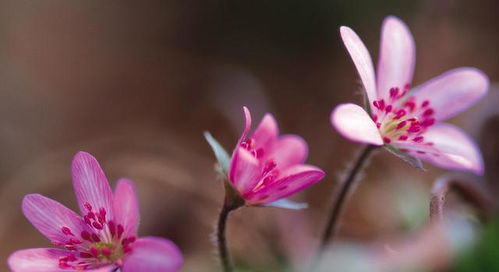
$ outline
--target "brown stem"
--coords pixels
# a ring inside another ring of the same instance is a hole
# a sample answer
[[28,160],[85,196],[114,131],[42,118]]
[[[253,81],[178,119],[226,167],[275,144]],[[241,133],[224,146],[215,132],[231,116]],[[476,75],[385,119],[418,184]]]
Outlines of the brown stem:
[[471,180],[462,176],[459,176],[455,174],[451,174],[442,177],[438,179],[433,186],[431,193],[430,208],[430,221],[443,220],[444,214],[444,207],[447,196],[451,190],[455,190],[457,192],[467,201],[477,207],[482,217],[487,218],[490,214],[492,210],[493,204],[492,200],[481,184],[477,181]]

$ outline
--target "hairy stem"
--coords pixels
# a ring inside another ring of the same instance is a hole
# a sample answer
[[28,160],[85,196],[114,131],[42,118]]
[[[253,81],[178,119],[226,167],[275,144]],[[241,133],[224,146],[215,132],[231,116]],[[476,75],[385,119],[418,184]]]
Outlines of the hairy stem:
[[233,269],[230,258],[230,254],[227,246],[226,237],[226,225],[228,217],[231,211],[236,208],[232,207],[225,202],[223,206],[219,215],[217,227],[217,238],[219,254],[220,259],[223,271],[226,272],[232,272]]
[[346,202],[349,195],[350,190],[355,182],[358,175],[361,171],[363,167],[366,163],[372,152],[376,147],[372,145],[367,145],[361,152],[355,162],[352,168],[350,169],[346,178],[339,186],[340,186],[329,210],[328,216],[322,237],[320,241],[320,244],[317,257],[319,258],[327,244],[333,242],[329,240],[331,240],[337,230],[338,226],[339,219],[343,211]]

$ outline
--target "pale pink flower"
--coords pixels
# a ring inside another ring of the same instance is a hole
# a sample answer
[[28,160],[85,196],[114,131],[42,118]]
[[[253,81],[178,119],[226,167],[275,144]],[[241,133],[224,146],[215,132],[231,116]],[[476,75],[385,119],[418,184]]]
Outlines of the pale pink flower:
[[149,237],[137,238],[137,229],[139,221],[139,210],[135,189],[132,181],[124,179],[118,181],[114,195],[111,189],[106,177],[100,166],[94,157],[87,153],[80,152],[75,155],[72,165],[73,184],[82,217],[58,202],[38,194],[28,194],[23,200],[22,206],[23,212],[29,221],[58,248],[35,248],[16,251],[8,259],[9,266],[15,272],[53,272],[90,270],[91,271],[114,271],[119,268],[123,272],[147,271],[158,272],[170,272],[177,271],[182,264],[183,260],[181,253],[175,244],[166,239],[158,237]]
[[475,142],[465,133],[455,126],[440,122],[461,112],[476,102],[487,92],[489,84],[488,78],[479,69],[463,67],[451,70],[415,88],[411,88],[415,59],[415,47],[413,38],[407,26],[398,18],[390,16],[384,20],[381,37],[380,53],[376,77],[370,56],[364,44],[353,30],[345,26],[340,28],[341,36],[361,78],[369,103],[368,112],[358,105],[352,104],[342,104],[336,107],[331,114],[331,122],[338,132],[350,140],[379,146],[386,145],[393,151],[403,155],[409,155],[429,162],[443,168],[469,171],[479,174],[483,173],[482,156]]
[[251,116],[249,110],[244,106],[246,125],[231,158],[228,178],[230,183],[244,200],[246,205],[259,205],[271,203],[289,196],[314,184],[323,178],[325,174],[322,170],[314,166],[304,164],[308,151],[307,143],[300,137],[296,135],[279,135],[277,123],[271,114],[266,114],[252,135],[248,137],[248,133],[251,126]]

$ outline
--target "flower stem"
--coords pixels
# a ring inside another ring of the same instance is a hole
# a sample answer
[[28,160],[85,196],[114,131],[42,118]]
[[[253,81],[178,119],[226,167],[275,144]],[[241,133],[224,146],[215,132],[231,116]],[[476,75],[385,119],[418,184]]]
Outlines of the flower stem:
[[336,196],[335,196],[328,214],[327,220],[318,251],[317,258],[319,258],[328,243],[337,230],[338,224],[338,220],[341,215],[350,190],[352,186],[356,180],[356,178],[361,171],[363,167],[366,163],[372,152],[377,146],[367,145],[361,152],[352,168],[350,169],[346,178],[340,185],[341,186]]
[[226,237],[226,225],[229,213],[237,208],[233,206],[227,204],[227,200],[223,206],[219,215],[217,227],[217,236],[219,255],[223,271],[226,272],[232,272],[233,269],[230,258],[230,254],[227,246]]

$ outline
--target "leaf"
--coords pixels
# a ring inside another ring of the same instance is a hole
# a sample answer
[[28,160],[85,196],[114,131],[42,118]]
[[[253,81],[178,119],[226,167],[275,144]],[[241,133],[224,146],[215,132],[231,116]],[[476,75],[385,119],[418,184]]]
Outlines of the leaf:
[[222,172],[225,176],[228,174],[229,170],[230,157],[229,156],[225,149],[220,145],[218,141],[214,138],[212,136],[209,132],[204,132],[204,136],[207,141],[211,147],[213,151],[218,162],[218,164]]
[[404,152],[397,148],[392,145],[385,145],[385,148],[389,151],[395,155],[408,163],[412,166],[420,170],[425,171],[427,171],[426,170],[423,165],[421,160],[411,155],[406,152]]
[[296,202],[286,199],[281,199],[276,201],[265,204],[262,206],[273,207],[283,208],[287,209],[298,210],[304,209],[308,207],[308,204],[306,203],[302,203]]

